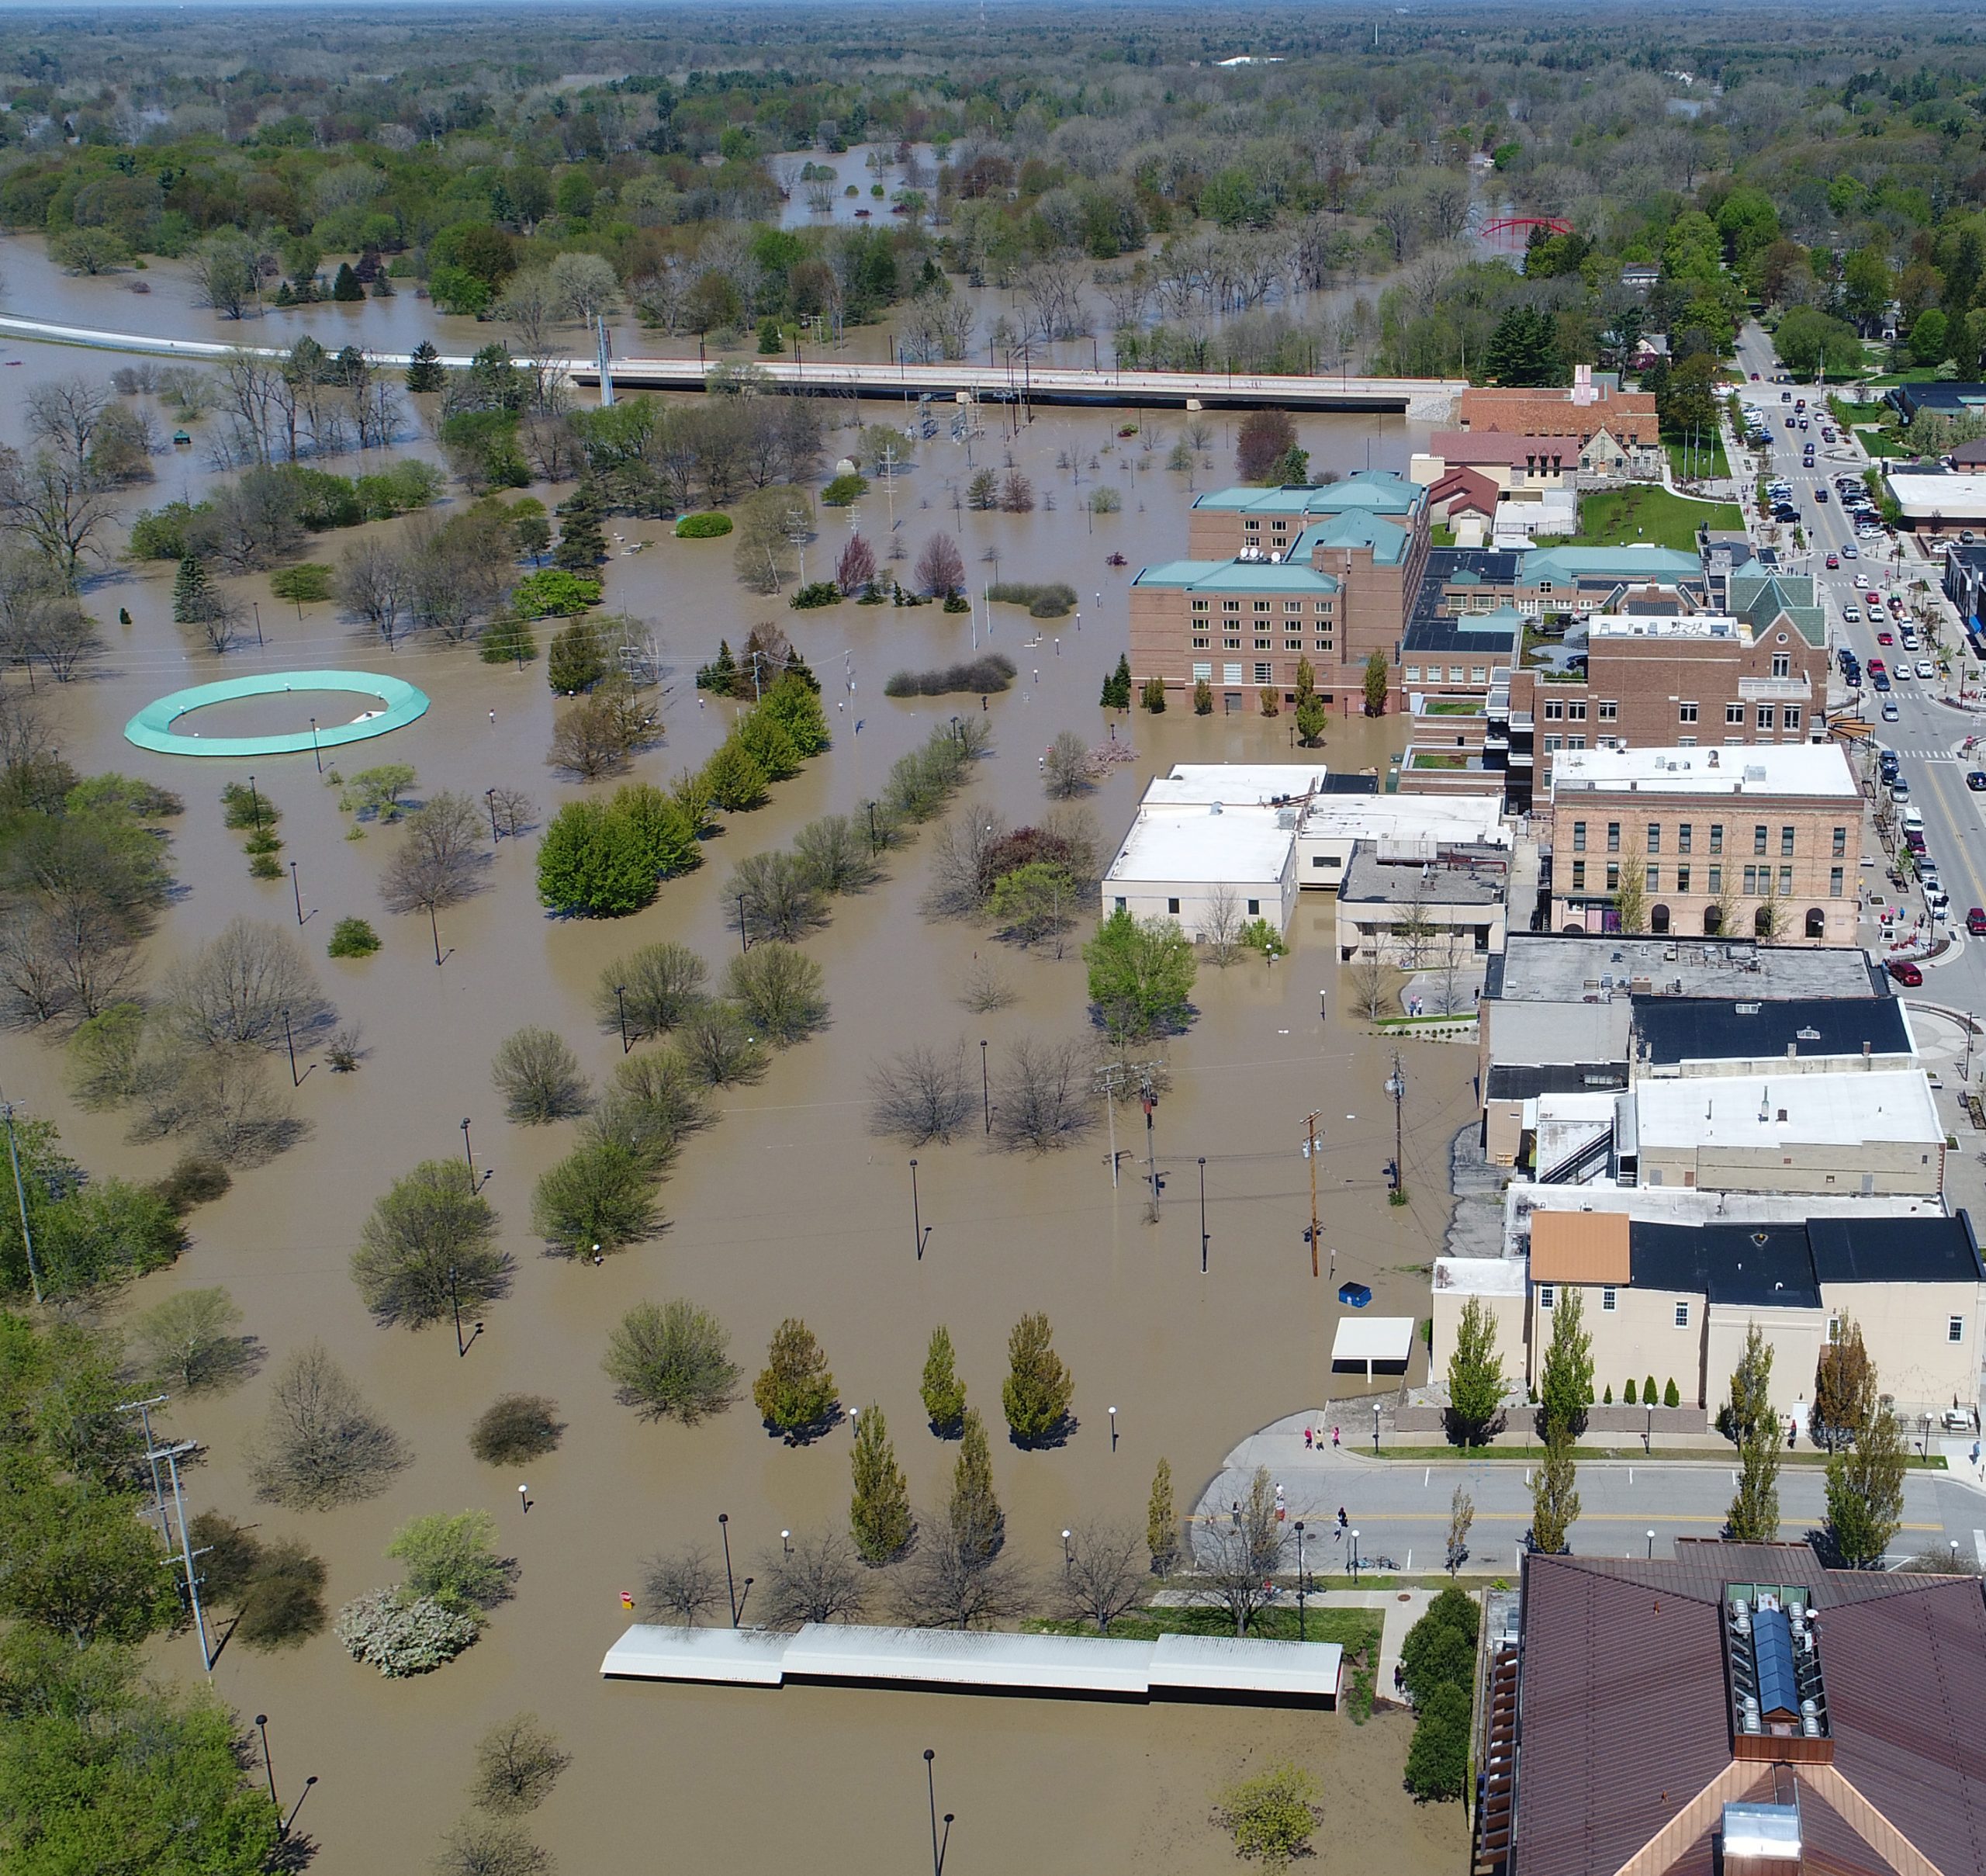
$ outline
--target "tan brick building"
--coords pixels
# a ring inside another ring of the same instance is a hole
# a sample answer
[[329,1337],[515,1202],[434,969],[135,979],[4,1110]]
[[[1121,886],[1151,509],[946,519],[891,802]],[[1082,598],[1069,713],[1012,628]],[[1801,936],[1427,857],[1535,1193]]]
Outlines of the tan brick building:
[[1157,675],[1169,689],[1190,691],[1198,681],[1209,683],[1223,711],[1252,711],[1264,687],[1292,702],[1299,661],[1307,658],[1323,701],[1343,715],[1362,709],[1364,665],[1375,650],[1386,659],[1391,687],[1397,688],[1402,639],[1431,539],[1425,490],[1393,473],[1372,472],[1321,486],[1228,489],[1199,498],[1189,518],[1188,559],[1140,569],[1130,589],[1130,656],[1134,685]]
[[1624,391],[1607,382],[1593,382],[1587,367],[1576,368],[1575,385],[1566,389],[1472,387],[1461,395],[1458,416],[1463,431],[1576,437],[1579,445],[1579,469],[1592,476],[1659,475],[1662,455],[1656,400],[1652,393]]
[[1853,944],[1856,933],[1863,800],[1842,750],[1829,743],[1732,749],[1677,747],[1568,750],[1559,755],[1546,802],[1546,837],[1552,856],[1551,928],[1556,932],[1618,931],[1622,885],[1639,881],[1643,909],[1638,927],[1657,936],[1752,935],[1778,943]]

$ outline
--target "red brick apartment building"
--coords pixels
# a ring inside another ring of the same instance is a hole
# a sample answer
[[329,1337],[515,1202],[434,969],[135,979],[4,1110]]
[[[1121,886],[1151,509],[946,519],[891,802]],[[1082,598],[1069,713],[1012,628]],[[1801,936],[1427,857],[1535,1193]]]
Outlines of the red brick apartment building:
[[1344,715],[1361,709],[1364,665],[1375,650],[1386,658],[1391,687],[1397,689],[1402,638],[1425,565],[1431,535],[1425,489],[1390,472],[1365,472],[1331,485],[1219,490],[1196,500],[1189,519],[1188,559],[1140,569],[1130,590],[1130,656],[1135,684],[1158,676],[1169,689],[1189,691],[1200,680],[1211,684],[1227,712],[1251,711],[1265,687],[1292,702],[1299,661],[1307,658],[1323,701]]

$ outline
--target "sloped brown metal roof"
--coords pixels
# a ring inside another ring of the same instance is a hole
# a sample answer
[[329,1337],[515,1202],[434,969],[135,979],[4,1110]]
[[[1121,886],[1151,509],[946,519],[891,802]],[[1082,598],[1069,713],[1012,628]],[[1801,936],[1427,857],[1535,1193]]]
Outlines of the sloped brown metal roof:
[[1532,1213],[1529,1274],[1533,1282],[1628,1285],[1631,1271],[1630,1219],[1625,1212],[1539,1210]]
[[[1697,1541],[1679,1544],[1675,1561],[1533,1556],[1525,1561],[1517,1820],[1511,1876],[1611,1876],[1732,1762],[1719,1605],[1727,1584],[1763,1581],[1808,1586],[1818,1615],[1835,1753],[1833,1769],[1946,1876],[1986,1876],[1986,1743],[1977,1723],[1986,1711],[1986,1606],[1977,1579],[1827,1571],[1806,1545],[1746,1545]],[[1812,1876],[1896,1876],[1891,1867],[1804,1778],[1797,1781]],[[1714,1847],[1705,1835],[1671,1860],[1673,1876],[1709,1876]],[[1763,1771],[1759,1792],[1788,1773]]]

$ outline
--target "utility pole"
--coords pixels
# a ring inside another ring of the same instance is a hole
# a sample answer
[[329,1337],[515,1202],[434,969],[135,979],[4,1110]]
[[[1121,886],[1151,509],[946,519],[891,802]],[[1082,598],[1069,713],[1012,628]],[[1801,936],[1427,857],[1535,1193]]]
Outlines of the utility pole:
[[209,1647],[194,1560],[196,1556],[206,1554],[206,1546],[196,1552],[191,1548],[177,1462],[179,1455],[197,1450],[197,1442],[188,1441],[160,1450],[158,1455],[165,1459],[174,1495],[178,1530],[182,1562],[185,1573],[189,1601],[195,1617],[204,1669],[210,1675],[214,1657]]
[[1396,1110],[1396,1153],[1393,1164],[1394,1192],[1396,1199],[1404,1199],[1403,1147],[1403,1107],[1404,1089],[1403,1070],[1397,1049],[1393,1054],[1393,1075],[1386,1085],[1386,1091],[1393,1099]]
[[1319,1224],[1317,1208],[1317,1165],[1318,1151],[1316,1128],[1320,1110],[1313,1110],[1305,1118],[1306,1136],[1303,1152],[1309,1166],[1310,1206],[1309,1239],[1312,1258],[1313,1279],[1319,1275]]
[[1140,1096],[1147,1127],[1148,1174],[1151,1196],[1151,1222],[1157,1224],[1159,1214],[1161,1185],[1155,1167],[1154,1116],[1157,1099],[1154,1089],[1150,1066],[1147,1065],[1141,1075]]
[[163,1394],[119,1405],[114,1410],[120,1414],[135,1410],[140,1412],[154,1490],[154,1514],[158,1520],[162,1541],[170,1542],[170,1528],[166,1518],[163,1502],[163,1490],[157,1462],[158,1455],[149,1419],[150,1406],[164,1404],[169,1397]]
[[43,1302],[29,1225],[19,1164],[12,1102],[0,1103],[0,1115],[4,1115],[13,1179],[33,1299],[37,1306]]

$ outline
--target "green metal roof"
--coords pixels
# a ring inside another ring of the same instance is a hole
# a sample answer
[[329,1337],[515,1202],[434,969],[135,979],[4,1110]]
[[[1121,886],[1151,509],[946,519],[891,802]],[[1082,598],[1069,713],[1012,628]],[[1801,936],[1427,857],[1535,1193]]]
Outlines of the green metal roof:
[[1826,639],[1825,609],[1815,604],[1812,576],[1753,569],[1732,574],[1728,589],[1731,612],[1749,623],[1755,635],[1770,627],[1781,615],[1786,618],[1811,645],[1824,647]]
[[1134,585],[1192,590],[1330,594],[1337,593],[1340,583],[1334,576],[1316,570],[1299,560],[1182,560],[1142,569],[1132,582]]
[[1355,511],[1399,514],[1417,513],[1424,501],[1425,490],[1392,470],[1360,471],[1337,483],[1317,485],[1287,485],[1268,489],[1237,486],[1198,497],[1192,506],[1210,511],[1304,515],[1339,514]]
[[1650,547],[1558,547],[1528,551],[1521,556],[1520,582],[1531,586],[1545,580],[1621,580],[1639,577],[1701,578],[1703,566],[1694,552]]
[[1407,529],[1372,513],[1354,512],[1338,514],[1306,528],[1292,549],[1293,556],[1305,559],[1320,546],[1352,549],[1370,548],[1375,564],[1396,565],[1404,558],[1410,537]]

